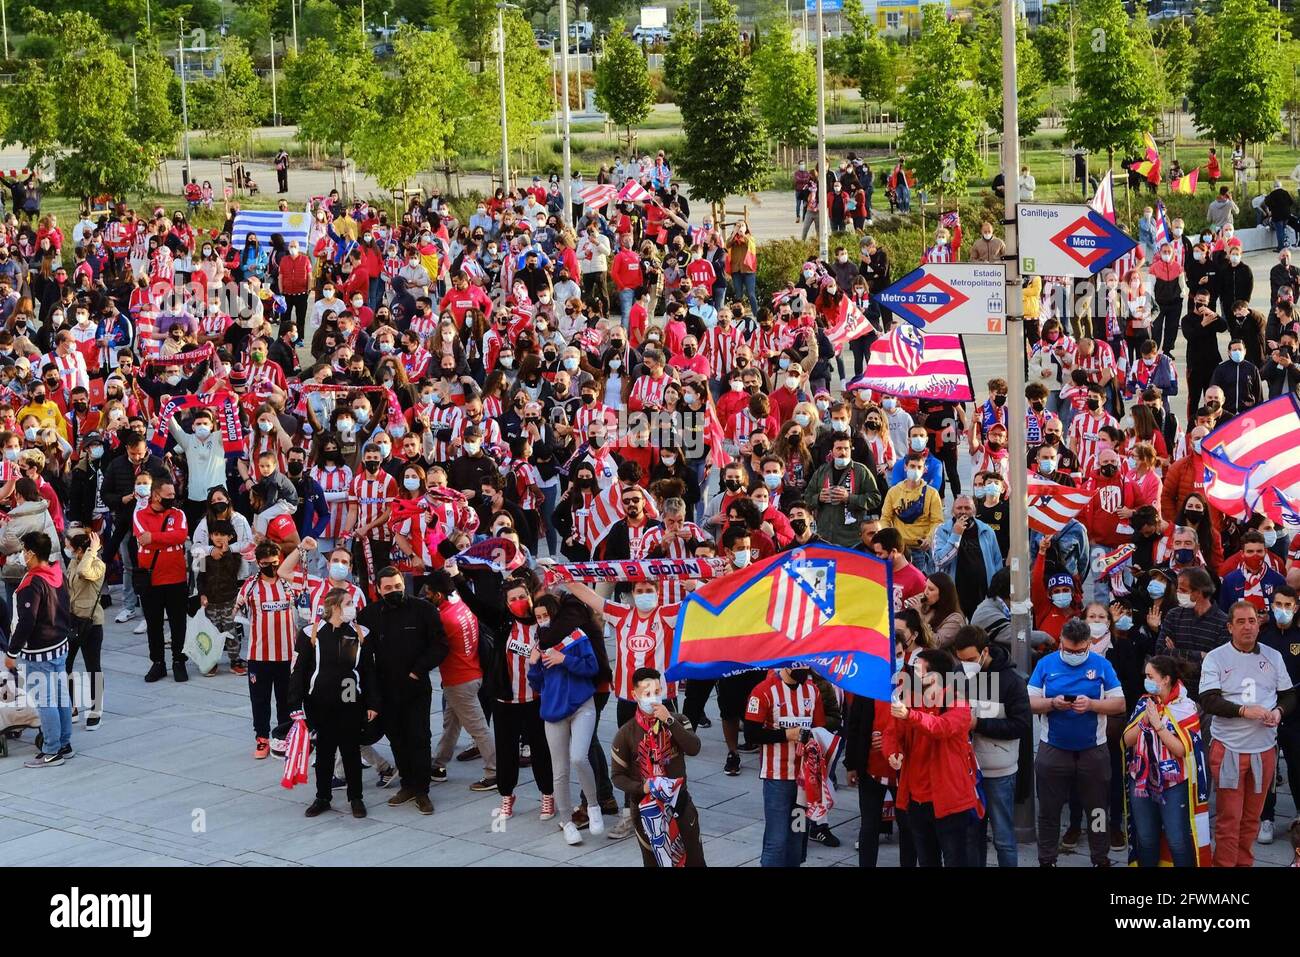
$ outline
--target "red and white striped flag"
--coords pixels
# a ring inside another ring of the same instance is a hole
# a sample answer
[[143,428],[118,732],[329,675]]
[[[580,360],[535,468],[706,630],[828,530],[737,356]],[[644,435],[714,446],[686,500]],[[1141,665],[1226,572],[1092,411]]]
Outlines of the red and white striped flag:
[[[1102,176],[1095,194],[1090,204],[1091,208],[1106,218],[1108,222],[1114,224],[1116,220],[1112,183],[1112,173],[1109,172]],[[1137,246],[1114,261],[1107,268],[1112,269],[1121,280],[1139,263],[1137,250],[1141,247]]]
[[849,382],[846,388],[850,392],[866,387],[882,394],[956,402],[972,401],[974,395],[960,335],[954,334],[924,334],[907,322],[900,322],[887,334],[875,340],[871,345],[867,367],[863,374]]
[[1212,505],[1228,515],[1248,516],[1252,510],[1258,510],[1280,523],[1283,516],[1276,495],[1265,494],[1270,487],[1290,498],[1300,497],[1300,401],[1291,393],[1270,400],[1236,416],[1207,435],[1202,443],[1207,497]]
[[638,183],[633,180],[629,180],[618,193],[617,196],[620,202],[642,203],[652,198],[652,194]]
[[873,330],[873,327],[863,310],[856,305],[847,294],[842,297],[839,314],[834,324],[826,330],[827,337],[838,353],[851,341]]
[[1029,528],[1043,534],[1054,535],[1060,532],[1091,500],[1093,493],[1047,481],[1030,473],[1028,477],[1029,517]]
[[285,764],[282,774],[281,786],[290,790],[298,784],[307,782],[311,751],[310,734],[306,724],[304,712],[296,711],[291,717],[292,723],[286,742]]
[[[586,518],[585,536],[587,545],[593,550],[600,544],[614,525],[625,517],[621,499],[624,493],[621,483],[616,481],[609,487],[595,496]],[[653,496],[643,495],[645,502],[645,514],[648,519],[657,519],[659,515]]]
[[593,184],[579,191],[579,197],[583,205],[596,209],[607,204],[616,198],[618,190],[611,184]]
[[834,594],[827,567],[823,563],[809,564],[808,568],[796,563],[785,563],[778,567],[772,582],[767,621],[778,633],[793,641],[807,636],[827,618],[821,606],[829,601],[833,608]]

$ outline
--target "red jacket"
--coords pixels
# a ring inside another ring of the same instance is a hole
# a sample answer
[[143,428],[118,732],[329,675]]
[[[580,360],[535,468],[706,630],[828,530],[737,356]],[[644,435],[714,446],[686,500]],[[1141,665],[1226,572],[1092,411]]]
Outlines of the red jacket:
[[1054,641],[1059,638],[1064,623],[1071,618],[1078,617],[1081,612],[1081,592],[1078,581],[1074,583],[1072,604],[1064,609],[1057,608],[1051,601],[1046,585],[1045,566],[1045,554],[1039,553],[1035,559],[1031,575],[1031,600],[1034,611],[1035,628],[1049,634]]
[[311,275],[311,266],[309,257],[301,253],[297,256],[287,255],[280,258],[279,265],[279,276],[280,290],[283,295],[299,295],[307,293],[310,287]]
[[610,274],[619,290],[632,289],[639,289],[643,283],[640,255],[636,251],[628,249],[622,249],[615,255],[610,270]]
[[133,528],[138,541],[142,532],[150,535],[149,544],[138,544],[138,567],[151,571],[151,583],[157,586],[184,583],[187,578],[185,548],[188,532],[185,515],[179,508],[172,508],[162,512],[156,512],[151,505],[136,511]]
[[976,790],[975,759],[970,740],[971,713],[968,704],[960,702],[941,713],[929,707],[911,708],[906,719],[891,718],[883,730],[883,751],[886,756],[901,753],[903,757],[895,806],[905,810],[913,801],[933,803],[935,816],[939,818],[976,809],[983,818],[983,809]]
[[439,667],[443,688],[451,687],[482,678],[482,672],[478,655],[479,632],[477,620],[469,607],[454,594],[445,599],[438,607],[439,616],[450,651]]

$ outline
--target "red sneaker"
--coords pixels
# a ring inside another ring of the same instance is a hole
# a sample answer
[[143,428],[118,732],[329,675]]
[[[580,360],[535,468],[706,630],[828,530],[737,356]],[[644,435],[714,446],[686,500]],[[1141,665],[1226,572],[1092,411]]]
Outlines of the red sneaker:
[[256,740],[254,755],[255,759],[267,759],[270,753],[270,743],[268,738],[258,737]]

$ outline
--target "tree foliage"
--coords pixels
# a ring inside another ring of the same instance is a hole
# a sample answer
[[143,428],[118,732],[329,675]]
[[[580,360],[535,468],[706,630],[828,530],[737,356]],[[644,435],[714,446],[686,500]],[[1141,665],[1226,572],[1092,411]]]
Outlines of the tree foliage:
[[1067,132],[1074,142],[1090,151],[1107,153],[1112,166],[1115,151],[1126,153],[1139,147],[1142,133],[1150,130],[1158,107],[1157,85],[1152,59],[1139,40],[1120,0],[1082,0],[1080,25],[1075,49],[1077,98],[1067,111]]
[[[992,129],[1001,130],[1003,124],[1002,71],[1002,21],[1000,9],[990,9],[981,15],[975,25],[973,74],[977,87],[983,92],[985,105],[984,116],[986,124]],[[1018,130],[1021,137],[1028,137],[1036,130],[1045,107],[1043,96],[1045,81],[1039,51],[1029,39],[1024,19],[1017,18],[1016,33]]]
[[225,152],[231,154],[243,153],[249,143],[253,127],[261,123],[268,107],[267,99],[244,40],[230,35],[218,44],[213,76],[192,82],[189,89],[190,118],[194,127],[204,130],[223,146]]
[[345,32],[336,47],[319,38],[310,39],[303,47],[301,53],[288,59],[285,68],[285,94],[287,111],[298,117],[298,137],[304,141],[324,144],[344,155],[356,132],[373,106],[380,87],[380,77],[364,37],[358,29]]
[[904,126],[898,147],[915,171],[920,184],[936,192],[959,193],[964,189],[967,181],[981,169],[978,142],[983,123],[980,96],[972,87],[960,43],[958,26],[946,18],[941,7],[926,6],[919,40],[914,45],[916,73],[905,88],[900,103]]
[[611,24],[608,38],[595,68],[595,98],[598,108],[608,115],[612,122],[626,130],[628,148],[632,149],[633,141],[632,127],[643,121],[650,113],[654,98],[646,57],[638,45],[623,33],[623,21],[616,19]]
[[181,128],[180,116],[173,107],[172,88],[178,84],[172,65],[163,55],[156,42],[151,41],[136,48],[135,88],[131,97],[132,117],[129,130],[132,139],[144,148],[155,164],[165,158],[175,147]]
[[698,37],[695,31],[695,17],[689,4],[683,4],[675,10],[670,40],[664,55],[664,81],[668,88],[680,96],[686,85],[691,63],[694,57],[698,42]]
[[386,71],[374,105],[353,137],[353,151],[360,167],[371,174],[385,190],[398,187],[429,166],[432,160],[446,158],[455,126],[455,116],[468,96],[469,78],[462,66],[460,53],[449,31],[420,31],[403,26],[394,39],[395,52],[390,68]]
[[1159,57],[1166,95],[1173,102],[1180,103],[1188,88],[1193,57],[1191,31],[1182,20],[1170,20],[1153,33]]
[[849,3],[844,8],[844,18],[850,27],[843,39],[843,69],[855,82],[863,99],[869,102],[880,102],[892,99],[897,87],[897,67],[893,53],[888,43],[880,36],[863,8],[857,4]]
[[767,22],[761,44],[753,56],[758,105],[769,134],[779,142],[791,146],[805,146],[809,141],[811,127],[817,122],[815,61],[810,51],[795,51],[793,28],[786,21]]
[[744,53],[736,11],[730,0],[712,0],[713,22],[705,25],[688,63],[679,63],[679,102],[687,148],[678,161],[678,173],[691,184],[691,195],[712,203],[723,203],[728,194],[750,192],[763,186],[769,169],[764,125],[756,109],[752,62]]
[[[22,143],[29,152],[29,166],[39,166],[49,159],[55,160],[57,185],[67,194],[83,197],[105,193],[120,195],[143,187],[154,165],[155,155],[132,137],[131,83],[129,66],[112,46],[100,22],[88,14],[76,12],[55,16],[28,9],[28,28],[53,40],[54,53],[44,65],[33,65],[14,87],[4,139],[6,143]],[[12,110],[12,102],[22,103],[22,110]]]
[[1281,56],[1276,55],[1276,33],[1279,23],[1276,11],[1262,0],[1223,0],[1220,10],[1208,25],[1208,39],[1200,46],[1190,77],[1190,105],[1197,125],[1219,140],[1243,145],[1269,139],[1280,131],[1282,124],[1280,115],[1284,93]]

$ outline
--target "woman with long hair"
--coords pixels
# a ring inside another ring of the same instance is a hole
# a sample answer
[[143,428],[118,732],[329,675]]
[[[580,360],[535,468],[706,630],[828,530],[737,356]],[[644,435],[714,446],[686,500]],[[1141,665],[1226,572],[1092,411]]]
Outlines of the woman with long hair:
[[1157,867],[1166,854],[1174,867],[1207,866],[1208,839],[1203,845],[1196,830],[1200,799],[1197,770],[1209,763],[1203,752],[1198,710],[1182,682],[1187,664],[1170,656],[1161,655],[1149,659],[1145,665],[1144,694],[1137,701],[1123,735],[1126,774],[1125,789],[1128,810],[1130,862],[1140,867]]
[[921,651],[935,647],[934,635],[922,612],[914,607],[905,607],[894,614],[896,656],[899,667],[905,667],[911,665],[917,654]]
[[958,630],[967,623],[962,613],[955,584],[950,576],[942,572],[934,572],[929,575],[924,589],[921,594],[914,596],[906,602],[908,606],[922,612],[933,637],[934,646],[942,647],[955,636]]

